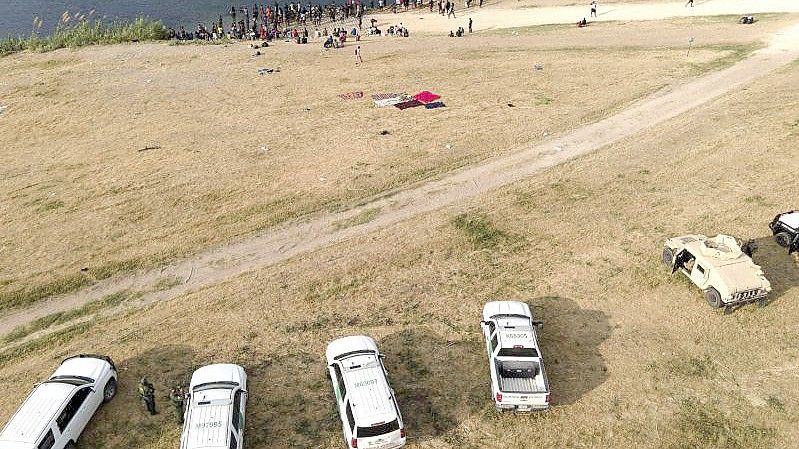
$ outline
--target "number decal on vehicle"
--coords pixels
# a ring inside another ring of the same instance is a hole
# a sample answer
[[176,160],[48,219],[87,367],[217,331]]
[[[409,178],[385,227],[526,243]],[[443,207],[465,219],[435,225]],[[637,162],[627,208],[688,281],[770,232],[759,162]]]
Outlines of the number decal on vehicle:
[[199,423],[195,426],[199,429],[212,428],[221,428],[222,426],[222,422],[220,421],[210,421],[212,422],[207,422]]

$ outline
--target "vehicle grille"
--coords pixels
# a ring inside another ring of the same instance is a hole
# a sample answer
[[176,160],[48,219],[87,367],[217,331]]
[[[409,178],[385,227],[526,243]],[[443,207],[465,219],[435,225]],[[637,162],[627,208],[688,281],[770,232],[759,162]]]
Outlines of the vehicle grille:
[[734,301],[744,301],[758,298],[766,295],[766,293],[761,289],[752,289],[741,292],[734,294]]

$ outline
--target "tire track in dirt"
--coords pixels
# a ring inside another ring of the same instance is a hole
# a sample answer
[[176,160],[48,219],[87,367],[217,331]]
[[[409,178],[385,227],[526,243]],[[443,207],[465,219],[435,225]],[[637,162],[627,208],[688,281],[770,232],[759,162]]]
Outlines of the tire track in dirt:
[[[139,306],[179,296],[256,269],[276,264],[300,254],[320,249],[397,223],[418,215],[466,200],[534,175],[546,169],[638,133],[708,102],[799,58],[799,23],[774,35],[769,45],[733,66],[678,86],[674,86],[638,102],[622,112],[569,133],[561,137],[539,145],[521,148],[511,154],[454,172],[440,179],[420,184],[378,198],[346,211],[314,215],[235,243],[205,251],[194,257],[157,269],[121,278],[106,280],[72,294],[53,298],[27,309],[15,311],[0,318],[0,335],[5,334],[17,327],[53,313],[68,311],[122,290],[146,291],[163,277],[175,277],[182,281],[179,285],[160,291],[145,293],[134,305]],[[357,224],[360,213],[370,217],[369,221],[348,227],[341,225],[349,220]]]

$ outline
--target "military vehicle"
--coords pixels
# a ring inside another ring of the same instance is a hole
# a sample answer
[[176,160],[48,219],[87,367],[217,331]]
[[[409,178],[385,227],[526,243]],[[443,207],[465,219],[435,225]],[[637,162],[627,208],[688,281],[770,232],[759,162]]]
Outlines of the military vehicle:
[[784,248],[788,249],[789,253],[799,252],[799,211],[791,211],[777,215],[769,225],[775,240],[777,244]]
[[749,255],[745,253],[736,239],[727,235],[721,235],[711,238],[701,235],[686,235],[666,240],[662,256],[663,262],[670,267],[672,273],[681,272],[685,275],[704,292],[704,296],[709,305],[715,308],[725,307],[728,312],[731,306],[760,301],[762,305],[771,289],[770,283],[759,266],[754,263]]

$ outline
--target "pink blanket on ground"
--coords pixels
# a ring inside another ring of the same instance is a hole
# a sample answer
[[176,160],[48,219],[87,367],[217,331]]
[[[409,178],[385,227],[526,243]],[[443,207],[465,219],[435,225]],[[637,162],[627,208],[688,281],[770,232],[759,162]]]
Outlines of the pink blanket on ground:
[[423,91],[413,96],[413,98],[423,103],[428,103],[433,102],[441,98],[440,96],[428,91]]

